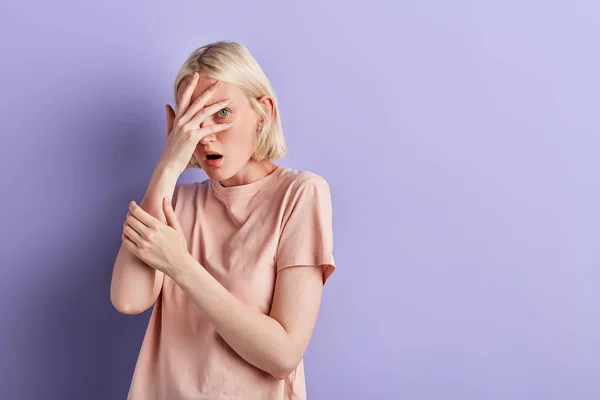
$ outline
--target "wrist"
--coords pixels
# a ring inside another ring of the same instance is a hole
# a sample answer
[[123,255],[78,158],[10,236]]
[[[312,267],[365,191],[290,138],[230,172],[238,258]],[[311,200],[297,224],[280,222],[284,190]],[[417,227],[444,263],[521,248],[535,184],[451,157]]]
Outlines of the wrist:
[[175,179],[176,181],[179,177],[182,171],[178,171],[173,165],[163,162],[159,162],[156,167],[153,176],[161,180],[164,179],[170,180]]
[[186,251],[180,259],[177,266],[172,269],[172,274],[170,274],[173,281],[179,284],[182,282],[188,281],[190,273],[198,269],[199,263],[190,253]]

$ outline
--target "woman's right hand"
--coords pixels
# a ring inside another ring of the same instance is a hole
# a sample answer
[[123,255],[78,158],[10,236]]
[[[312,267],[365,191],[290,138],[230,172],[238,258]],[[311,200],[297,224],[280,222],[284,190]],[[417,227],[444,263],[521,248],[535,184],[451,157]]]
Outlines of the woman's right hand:
[[221,81],[216,81],[191,104],[191,98],[199,78],[198,72],[193,74],[179,100],[179,106],[176,114],[170,105],[166,105],[166,124],[167,136],[165,148],[159,164],[180,174],[191,165],[192,156],[197,145],[204,136],[228,129],[233,124],[213,124],[203,127],[199,127],[202,122],[229,104],[231,100],[226,100],[204,107],[214,93]]

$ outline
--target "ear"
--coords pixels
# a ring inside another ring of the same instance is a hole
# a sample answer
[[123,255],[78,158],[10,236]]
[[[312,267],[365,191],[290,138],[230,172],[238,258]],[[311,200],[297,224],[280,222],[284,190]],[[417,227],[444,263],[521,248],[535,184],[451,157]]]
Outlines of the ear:
[[174,119],[175,117],[175,113],[172,107],[168,104],[165,105],[166,113],[166,136],[168,137],[173,128]]
[[275,114],[275,104],[272,98],[266,95],[259,98],[258,101],[264,109],[271,120],[274,118]]

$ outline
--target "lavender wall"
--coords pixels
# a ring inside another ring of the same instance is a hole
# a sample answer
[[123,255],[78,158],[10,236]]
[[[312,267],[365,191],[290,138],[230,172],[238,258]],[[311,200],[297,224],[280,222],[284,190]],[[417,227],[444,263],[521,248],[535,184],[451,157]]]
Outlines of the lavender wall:
[[[581,400],[600,399],[600,276],[599,91],[600,6],[594,1],[371,1],[361,4],[338,0],[326,2],[148,2],[97,1],[5,2],[0,6],[1,170],[0,399],[124,399],[149,315],[123,316],[112,308],[109,298],[110,277],[128,201],[141,198],[164,143],[164,103],[171,101],[171,84],[180,64],[194,47],[219,39],[237,39],[249,47],[269,75],[280,98],[290,153],[282,165],[315,171],[329,179],[333,194],[337,271],[327,285],[320,319],[306,359],[309,399],[510,400],[552,399]],[[182,181],[205,178],[198,170],[183,174]]]

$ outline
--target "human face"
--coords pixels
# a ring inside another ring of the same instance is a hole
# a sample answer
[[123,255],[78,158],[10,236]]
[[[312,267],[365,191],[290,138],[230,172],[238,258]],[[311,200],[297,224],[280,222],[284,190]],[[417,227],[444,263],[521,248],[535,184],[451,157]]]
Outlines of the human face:
[[[223,131],[205,135],[199,142],[193,154],[199,162],[201,167],[211,179],[220,181],[225,186],[239,185],[249,183],[265,175],[263,172],[266,166],[264,162],[258,162],[252,159],[257,139],[257,127],[260,117],[249,101],[245,93],[237,87],[222,81],[204,107],[225,100],[232,100],[231,104],[201,121],[200,127],[218,124],[233,123],[231,127]],[[190,105],[216,81],[201,74],[191,97]],[[186,78],[179,87],[178,98],[180,98],[189,78]],[[215,153],[222,156],[216,160],[212,160],[206,155]]]

